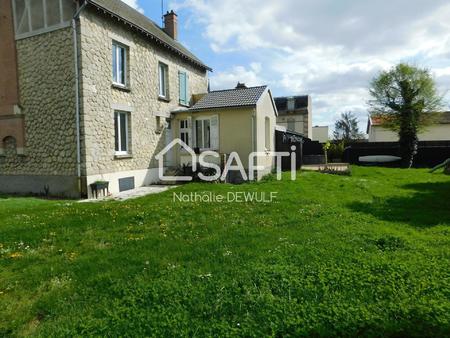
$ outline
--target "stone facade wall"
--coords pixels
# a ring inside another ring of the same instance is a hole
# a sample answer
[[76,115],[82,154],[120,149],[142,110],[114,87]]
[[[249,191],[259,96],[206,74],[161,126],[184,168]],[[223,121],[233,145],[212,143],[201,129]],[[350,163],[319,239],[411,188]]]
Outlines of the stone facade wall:
[[[171,111],[180,108],[179,97],[178,71],[187,71],[189,78],[189,95],[207,92],[207,73],[182,58],[163,48],[142,34],[92,8],[89,8],[82,13],[80,20],[80,38],[82,71],[82,111],[83,175],[88,176],[153,168],[158,167],[154,156],[166,145],[165,132],[158,132],[157,121],[165,122],[164,116],[169,117]],[[114,110],[130,111],[130,133],[132,154],[126,158],[115,157]],[[128,47],[128,67],[129,89],[119,89],[112,86],[112,45],[113,39]],[[169,80],[170,102],[158,100],[159,94],[158,64],[159,60],[169,66]]]
[[311,136],[309,132],[309,127],[308,114],[306,113],[301,113],[299,114],[293,113],[291,114],[285,114],[277,117],[277,124],[281,126],[288,127],[289,121],[292,120],[295,122],[295,130],[292,131],[294,131],[302,134],[306,136],[307,137],[311,137]]
[[20,106],[25,122],[25,146],[23,155],[18,155],[10,150],[0,157],[0,175],[7,175],[18,176],[22,175],[45,176],[76,176],[75,95],[74,60],[72,32],[71,28],[67,28],[16,41],[19,79]]

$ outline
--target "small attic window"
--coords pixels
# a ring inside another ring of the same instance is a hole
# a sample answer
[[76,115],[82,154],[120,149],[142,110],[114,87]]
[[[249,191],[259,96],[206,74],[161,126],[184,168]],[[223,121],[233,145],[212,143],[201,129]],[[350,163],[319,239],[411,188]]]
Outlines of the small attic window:
[[288,108],[286,109],[290,110],[290,111],[295,109],[295,98],[288,98],[287,102],[287,106]]

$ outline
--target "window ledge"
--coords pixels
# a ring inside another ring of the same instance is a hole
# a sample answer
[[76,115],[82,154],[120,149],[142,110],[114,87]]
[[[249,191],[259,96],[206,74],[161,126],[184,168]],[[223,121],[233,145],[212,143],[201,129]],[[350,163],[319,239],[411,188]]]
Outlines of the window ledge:
[[179,103],[179,106],[187,108],[190,108],[190,105],[188,104]]
[[121,159],[129,159],[133,158],[133,155],[131,154],[115,154],[114,157],[114,159],[120,160]]
[[170,98],[165,97],[161,96],[158,96],[158,100],[161,101],[165,102],[169,102],[171,101]]
[[131,88],[127,86],[124,86],[120,84],[113,83],[112,86],[112,88],[120,90],[126,92],[131,92]]

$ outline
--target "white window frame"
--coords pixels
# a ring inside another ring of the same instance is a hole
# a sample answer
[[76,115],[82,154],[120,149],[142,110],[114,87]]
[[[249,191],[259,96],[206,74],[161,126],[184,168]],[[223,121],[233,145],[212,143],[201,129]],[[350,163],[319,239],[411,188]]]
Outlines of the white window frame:
[[[194,122],[195,138],[195,145],[197,149],[198,147],[201,151],[206,150],[210,150],[211,148],[211,117],[201,117],[195,119]],[[209,129],[210,127],[209,134],[209,146],[205,147],[204,131],[205,125],[205,121],[209,121]],[[201,126],[202,126],[201,130],[202,146],[202,147],[199,146],[197,142],[197,122],[201,122]]]
[[163,62],[159,62],[158,65],[158,72],[159,92],[159,97],[165,99],[169,99],[169,89],[168,80],[169,66]]
[[114,40],[112,42],[112,53],[114,50],[114,45],[116,48],[116,56],[115,54],[116,60],[116,65],[115,73],[116,71],[116,76],[119,77],[120,71],[120,63],[118,62],[120,53],[120,50],[123,49],[124,51],[123,65],[124,69],[123,68],[124,78],[124,83],[119,82],[120,79],[118,79],[114,78],[114,58],[112,58],[112,66],[113,72],[112,70],[113,84],[116,86],[125,87],[123,88],[127,87],[128,81],[128,72],[127,68],[128,64],[127,65],[128,53],[128,46]]
[[[115,111],[114,114],[114,118],[116,119],[115,123],[117,124],[117,131],[118,135],[114,135],[115,140],[117,136],[117,141],[118,149],[115,149],[115,155],[128,155],[130,154],[129,149],[130,145],[129,144],[129,118],[130,114],[129,112],[121,111]],[[122,149],[121,129],[121,125],[120,118],[121,115],[125,115],[125,140],[126,150]],[[116,133],[116,129],[114,132]]]
[[191,147],[191,146],[189,143],[191,129],[189,126],[189,124],[188,119],[181,119],[179,122],[179,137],[182,141],[183,140],[182,135],[183,133],[185,136],[184,141],[187,145]]

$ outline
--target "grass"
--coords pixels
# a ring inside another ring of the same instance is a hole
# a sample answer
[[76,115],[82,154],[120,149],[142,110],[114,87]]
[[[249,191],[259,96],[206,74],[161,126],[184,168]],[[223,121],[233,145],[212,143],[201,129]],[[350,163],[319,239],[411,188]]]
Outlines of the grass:
[[353,167],[351,178],[306,172],[299,175],[297,181],[267,181],[242,186],[189,184],[174,191],[188,193],[209,191],[220,195],[235,191],[278,193],[276,203],[189,203],[173,202],[173,191],[124,202],[86,203],[18,198],[0,198],[0,336],[253,336],[392,336],[441,337],[450,335],[450,177],[421,170],[408,170]]

